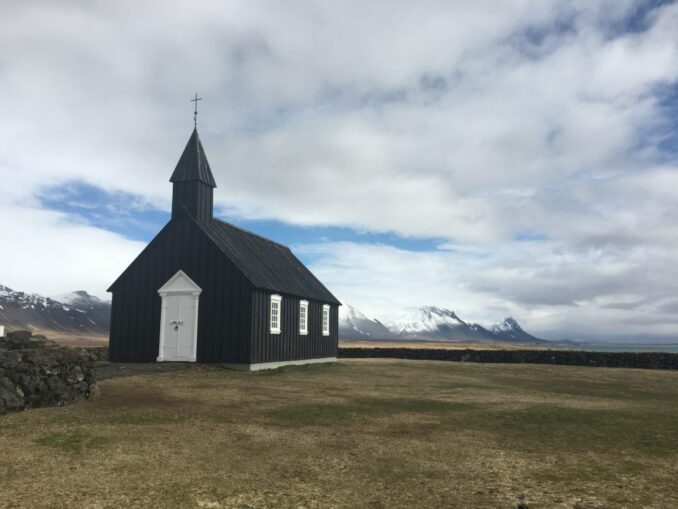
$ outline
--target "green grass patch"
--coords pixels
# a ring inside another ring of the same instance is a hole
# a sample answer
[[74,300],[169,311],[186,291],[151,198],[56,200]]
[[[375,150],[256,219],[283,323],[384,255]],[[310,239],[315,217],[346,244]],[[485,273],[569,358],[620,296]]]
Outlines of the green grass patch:
[[296,404],[276,408],[267,412],[273,423],[283,426],[310,426],[345,425],[378,417],[402,414],[415,414],[422,417],[444,418],[453,413],[459,413],[470,410],[474,405],[467,403],[459,403],[430,399],[394,398],[384,398],[362,397],[334,403]]
[[673,413],[662,413],[654,412],[650,414],[625,410],[611,410],[607,409],[589,410],[549,404],[527,406],[519,409],[488,411],[468,414],[450,424],[473,430],[482,430],[493,433],[505,446],[529,451],[534,450],[546,451],[553,450],[584,452],[589,451],[603,452],[612,450],[633,452],[658,456],[675,454],[678,449],[678,416]]
[[106,446],[113,441],[110,437],[94,435],[86,431],[75,430],[67,432],[56,432],[47,434],[36,439],[33,442],[38,445],[45,446],[60,450],[64,452],[76,454],[82,454],[90,451],[94,449],[99,449]]
[[187,419],[183,416],[175,414],[153,413],[131,413],[127,414],[120,414],[107,416],[100,419],[99,422],[108,424],[117,425],[157,425],[178,424],[183,422]]

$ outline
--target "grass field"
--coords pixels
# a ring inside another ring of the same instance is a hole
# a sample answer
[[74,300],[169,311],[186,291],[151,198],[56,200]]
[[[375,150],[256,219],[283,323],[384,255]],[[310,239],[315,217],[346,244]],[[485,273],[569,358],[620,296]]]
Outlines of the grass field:
[[100,399],[61,408],[36,409],[0,417],[0,504],[4,507],[422,507],[514,507],[522,499],[531,507],[675,507],[678,493],[678,372],[526,365],[487,365],[414,361],[354,360],[328,366],[301,367],[282,372],[249,374],[196,365],[180,371],[151,373],[102,381]]

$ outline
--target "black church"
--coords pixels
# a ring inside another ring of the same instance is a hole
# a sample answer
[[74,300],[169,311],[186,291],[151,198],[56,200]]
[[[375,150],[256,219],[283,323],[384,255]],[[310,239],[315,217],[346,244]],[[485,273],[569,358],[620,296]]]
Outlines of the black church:
[[338,300],[295,256],[288,247],[213,217],[213,190],[216,185],[196,128],[188,142],[170,179],[173,185],[171,219],[133,262],[107,290],[112,293],[112,303],[109,353],[111,361],[138,362],[171,361],[220,363],[239,369],[252,370],[272,368],[283,365],[335,361],[337,356],[338,340]]

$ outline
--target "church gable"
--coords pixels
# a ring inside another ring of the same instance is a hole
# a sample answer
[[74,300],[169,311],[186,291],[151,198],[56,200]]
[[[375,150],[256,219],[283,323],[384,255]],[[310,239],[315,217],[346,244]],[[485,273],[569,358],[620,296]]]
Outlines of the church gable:
[[198,294],[203,290],[180,268],[158,291],[161,296],[165,295],[181,293]]
[[119,285],[134,271],[136,267],[140,265],[144,259],[151,257],[157,249],[158,244],[164,243],[172,234],[175,224],[175,223],[170,220],[162,229],[120,275],[111,285],[107,290],[107,292],[114,292]]
[[228,266],[227,270],[237,272],[240,277],[248,282],[248,278],[242,272],[219,247],[211,236],[205,232],[205,228],[185,211],[180,217],[172,219],[165,226],[118,278],[107,291],[114,292],[127,280],[134,279],[139,271],[146,272],[161,273],[162,280],[158,285],[155,290],[178,270],[195,270],[205,263],[202,260],[209,256],[219,258],[215,262]]

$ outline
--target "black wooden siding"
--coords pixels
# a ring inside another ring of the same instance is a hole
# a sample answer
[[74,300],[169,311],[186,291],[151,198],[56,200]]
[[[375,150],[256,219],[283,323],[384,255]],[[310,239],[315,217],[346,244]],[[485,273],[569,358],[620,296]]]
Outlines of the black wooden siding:
[[209,222],[213,214],[213,192],[212,188],[201,182],[190,181],[186,182],[177,182],[173,184],[172,215],[173,218],[177,218],[184,213],[184,209],[192,215],[197,221],[204,222]]
[[[185,215],[171,221],[113,285],[110,342],[110,357],[112,361],[131,362],[154,362],[158,355],[161,308],[161,299],[157,292],[178,270],[182,270],[203,289],[199,301],[197,362],[235,363],[240,364],[279,362],[290,360],[336,357],[338,342],[338,305],[308,298],[308,335],[299,335],[299,305],[301,297],[282,293],[281,334],[270,334],[270,296],[273,292],[255,288],[221,250],[192,219]],[[330,336],[322,336],[322,307],[325,303],[330,305]]]
[[181,269],[203,289],[199,300],[197,361],[203,362],[244,363],[249,362],[251,298],[252,285],[202,231],[188,218],[173,219],[112,287],[112,302],[110,344],[110,357],[112,361],[154,362],[158,354],[160,323],[161,299],[157,291],[168,279]]
[[[270,333],[270,296],[273,292],[261,290],[254,290],[252,296],[252,330],[251,363],[259,363],[278,362],[294,360],[336,357],[338,346],[338,305],[330,304],[330,336],[322,336],[322,306],[329,303],[305,299],[290,295],[282,294],[281,321],[281,334],[274,334]],[[304,335],[299,334],[299,310],[300,300],[308,300],[309,304],[308,313],[308,334]]]

